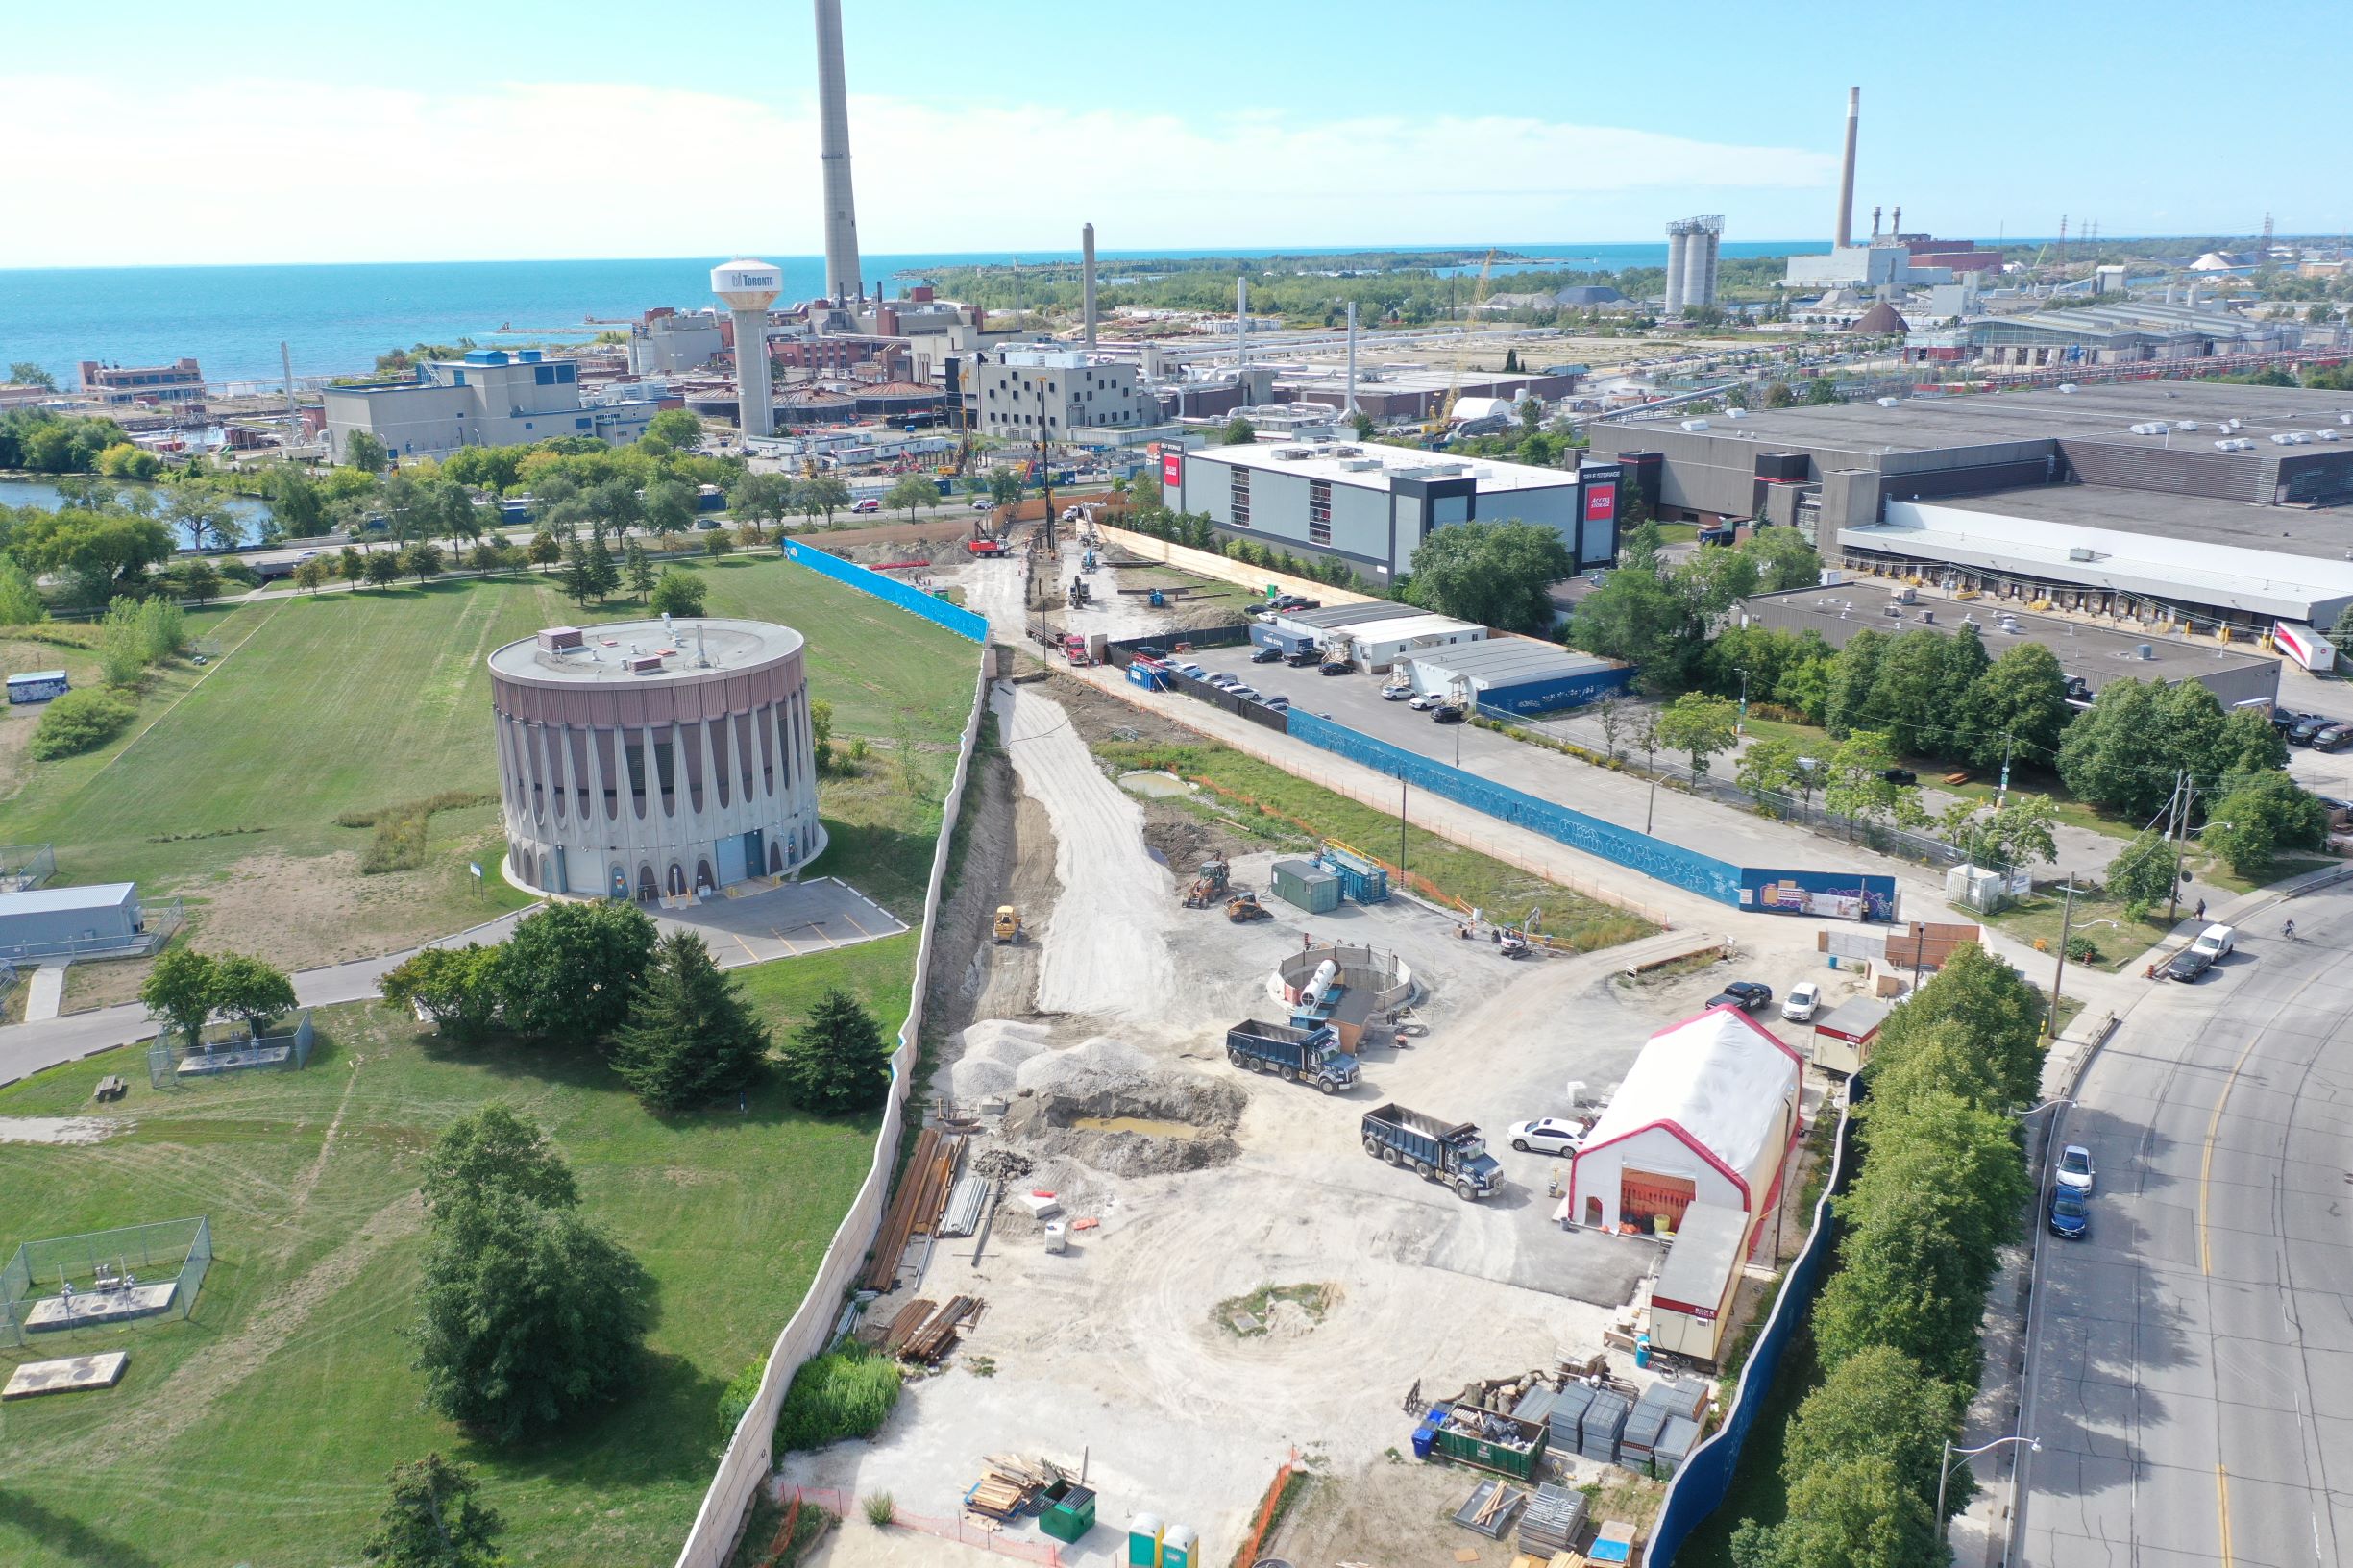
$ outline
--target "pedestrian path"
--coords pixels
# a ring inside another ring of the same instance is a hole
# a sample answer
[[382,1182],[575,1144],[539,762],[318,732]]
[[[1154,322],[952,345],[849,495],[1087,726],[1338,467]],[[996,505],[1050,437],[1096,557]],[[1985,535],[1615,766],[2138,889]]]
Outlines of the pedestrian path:
[[66,965],[41,965],[31,970],[26,980],[27,990],[24,1020],[29,1023],[58,1018],[61,1009]]

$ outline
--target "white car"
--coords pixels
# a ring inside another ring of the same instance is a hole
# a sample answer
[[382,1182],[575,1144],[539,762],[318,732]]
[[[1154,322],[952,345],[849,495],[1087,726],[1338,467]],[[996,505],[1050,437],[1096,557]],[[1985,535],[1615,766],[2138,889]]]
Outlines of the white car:
[[1410,698],[1409,704],[1412,709],[1419,711],[1426,711],[1441,705],[1446,699],[1440,693],[1419,693]]
[[976,512],[986,512],[994,510],[997,503],[992,499],[984,497],[971,502],[969,509]]
[[1556,1155],[1575,1155],[1581,1144],[1585,1130],[1577,1123],[1559,1118],[1542,1117],[1513,1123],[1508,1130],[1508,1140],[1512,1148],[1519,1151]]
[[1797,1022],[1810,1021],[1820,1007],[1821,999],[1821,987],[1814,982],[1804,982],[1794,987],[1782,1004],[1781,1015],[1785,1020]]
[[1381,694],[1383,699],[1390,701],[1408,700],[1414,696],[1412,687],[1409,685],[1391,685],[1383,687]]
[[2056,1183],[2061,1188],[2071,1190],[2082,1196],[2090,1196],[2096,1185],[2096,1170],[2090,1151],[2082,1145],[2066,1145],[2055,1174]]
[[2206,927],[2194,942],[2193,947],[2213,959],[2218,959],[2231,953],[2235,949],[2236,932],[2234,927],[2224,924],[2213,924]]
[[1227,693],[1244,700],[1255,701],[1262,700],[1262,696],[1257,689],[1244,683],[1238,682],[1223,688]]
[[1230,673],[1221,672],[1208,676],[1207,683],[1222,689],[1230,689],[1243,684],[1240,677]]

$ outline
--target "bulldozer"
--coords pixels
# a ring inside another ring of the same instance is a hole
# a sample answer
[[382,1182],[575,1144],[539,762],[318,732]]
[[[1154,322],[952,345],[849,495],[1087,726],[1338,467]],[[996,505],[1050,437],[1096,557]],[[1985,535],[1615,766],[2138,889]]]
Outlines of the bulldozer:
[[1196,877],[1185,894],[1182,906],[1189,909],[1209,908],[1229,893],[1230,865],[1224,858],[1218,857],[1203,862],[1198,869]]
[[998,906],[993,925],[993,942],[997,943],[1020,943],[1023,940],[1023,926],[1022,918],[1015,906],[1008,904]]
[[1225,904],[1225,914],[1230,922],[1240,923],[1271,919],[1270,914],[1261,904],[1255,893],[1244,891],[1234,894]]

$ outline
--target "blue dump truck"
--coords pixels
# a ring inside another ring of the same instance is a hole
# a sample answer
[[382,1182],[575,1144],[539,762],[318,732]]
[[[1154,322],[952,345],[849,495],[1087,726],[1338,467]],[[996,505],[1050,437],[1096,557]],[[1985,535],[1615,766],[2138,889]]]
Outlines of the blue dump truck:
[[1229,1060],[1237,1067],[1259,1072],[1276,1072],[1286,1081],[1307,1082],[1328,1095],[1356,1083],[1360,1072],[1356,1059],[1340,1050],[1336,1033],[1330,1025],[1307,1029],[1248,1018],[1228,1030],[1226,1043]]
[[1485,1151],[1483,1138],[1474,1124],[1450,1124],[1390,1102],[1364,1114],[1360,1132],[1366,1152],[1393,1165],[1408,1165],[1424,1178],[1448,1184],[1466,1203],[1496,1194],[1501,1186],[1499,1163]]

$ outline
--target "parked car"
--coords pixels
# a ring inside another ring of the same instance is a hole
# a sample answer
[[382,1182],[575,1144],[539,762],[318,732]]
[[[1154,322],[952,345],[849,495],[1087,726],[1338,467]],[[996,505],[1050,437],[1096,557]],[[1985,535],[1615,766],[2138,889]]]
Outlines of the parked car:
[[1323,657],[1321,650],[1311,646],[1302,648],[1288,655],[1285,661],[1289,667],[1302,668],[1318,663]]
[[1262,701],[1263,697],[1255,688],[1243,683],[1238,683],[1225,688],[1228,694],[1241,699],[1251,701]]
[[2276,709],[2271,716],[2271,723],[2284,734],[2291,730],[2297,724],[2314,716],[2291,710]]
[[1425,711],[1441,705],[1445,699],[1441,694],[1434,693],[1420,693],[1412,696],[1409,700],[1409,706],[1418,711]]
[[1816,982],[1802,982],[1795,987],[1783,1002],[1781,1012],[1783,1018],[1789,1021],[1802,1022],[1810,1021],[1819,1008],[1821,1000],[1821,988]]
[[2064,1187],[2055,1187],[2052,1191],[2048,1213],[2048,1228],[2053,1235],[2066,1239],[2076,1240],[2088,1238],[2090,1228],[2090,1212],[2088,1203],[2082,1194]]
[[876,498],[868,498],[854,502],[850,509],[853,514],[870,514],[881,512],[882,502]]
[[2314,750],[2334,752],[2353,744],[2353,723],[2340,722],[2329,725],[2316,733],[2311,743]]
[[1209,679],[1209,673],[1202,667],[1194,663],[1186,662],[1172,665],[1172,669],[1177,673],[1197,681]]
[[2329,814],[2329,825],[2333,828],[2341,828],[2353,819],[2353,802],[2341,798],[2321,796],[2316,796]]
[[1282,594],[1271,601],[1274,607],[1281,610],[1309,610],[1322,607],[1320,600],[1293,594]]
[[1350,660],[1343,658],[1327,658],[1319,664],[1319,674],[1326,676],[1342,675],[1353,673],[1355,667]]
[[1157,645],[1141,644],[1133,649],[1134,656],[1141,658],[1155,660],[1166,660],[1169,655],[1167,649]]
[[2159,970],[2160,977],[2184,982],[2193,982],[2214,965],[2214,956],[2193,945],[2173,955]]
[[1229,673],[1221,672],[1208,676],[1207,683],[1221,689],[1228,689],[1242,684],[1240,677]]
[[1580,1124],[1559,1118],[1542,1117],[1513,1123],[1508,1130],[1508,1142],[1517,1151],[1557,1155],[1575,1155],[1581,1146],[1584,1131]]
[[1441,724],[1462,723],[1467,717],[1467,709],[1459,703],[1445,702],[1431,710],[1431,716],[1434,723]]
[[1415,695],[1412,687],[1409,684],[1394,684],[1382,687],[1381,696],[1385,700],[1393,701],[1409,700]]
[[2230,924],[2209,924],[2193,943],[2194,949],[2205,952],[2212,958],[2218,960],[2235,950],[2236,931]]
[[2090,1151],[2084,1146],[2071,1144],[2065,1147],[2058,1164],[2055,1178],[2059,1186],[2088,1198],[2094,1192],[2096,1178],[2095,1166]]
[[993,511],[997,503],[990,498],[984,497],[972,501],[969,505],[969,509],[976,512],[985,512]]
[[1883,780],[1893,785],[1909,787],[1918,784],[1918,775],[1913,770],[1898,767],[1882,771],[1881,776]]
[[1291,705],[1291,698],[1287,696],[1277,694],[1263,698],[1263,705],[1274,711],[1287,711]]
[[1279,645],[1268,644],[1254,650],[1250,656],[1250,662],[1254,664],[1269,664],[1280,662],[1284,657],[1284,651]]
[[1721,992],[1707,1000],[1706,1007],[1711,1008],[1721,1005],[1730,1005],[1745,1011],[1752,1011],[1769,1004],[1775,996],[1771,987],[1760,982],[1735,980],[1727,983]]
[[2287,739],[2292,746],[2310,746],[2320,731],[2331,726],[2336,722],[2322,716],[2307,715],[2290,728]]

